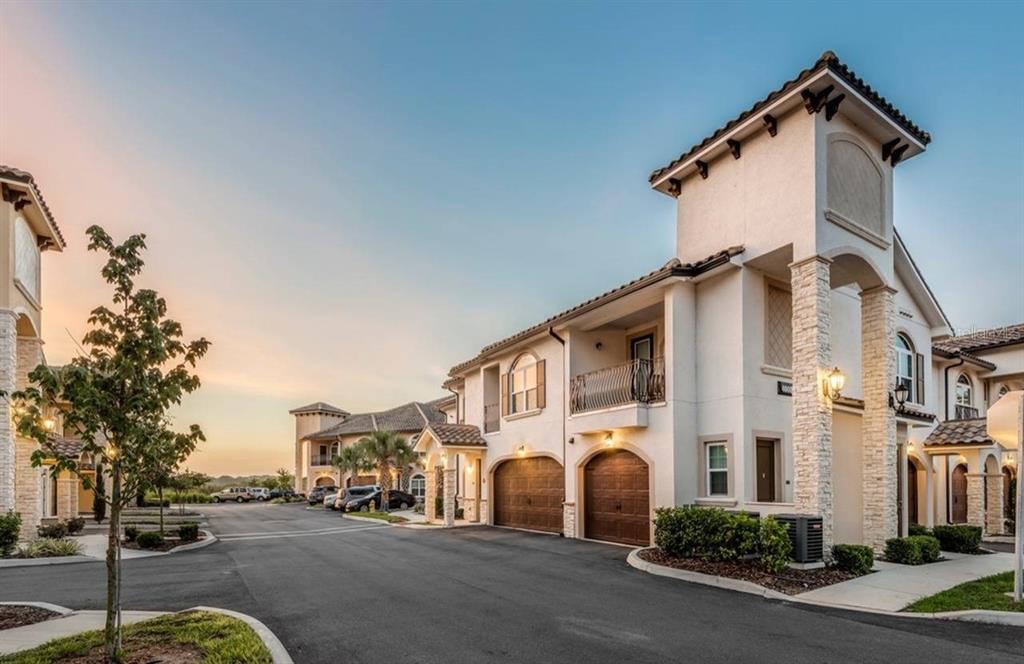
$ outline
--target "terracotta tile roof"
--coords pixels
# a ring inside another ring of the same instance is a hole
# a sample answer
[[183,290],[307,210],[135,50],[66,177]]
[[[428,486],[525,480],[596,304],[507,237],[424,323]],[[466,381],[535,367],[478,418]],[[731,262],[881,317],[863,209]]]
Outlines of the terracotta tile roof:
[[976,352],[1017,343],[1024,343],[1024,323],[997,328],[989,329],[949,338],[933,343],[933,348],[951,354],[955,354],[967,352]]
[[76,457],[81,454],[85,444],[82,440],[62,437],[56,437],[50,443],[50,447],[59,457]]
[[5,179],[18,182],[27,186],[31,189],[33,194],[38,200],[42,209],[41,211],[47,220],[57,238],[60,249],[66,247],[66,242],[60,229],[40,190],[34,180],[33,176],[28,172],[8,166],[0,165],[0,179]]
[[346,411],[324,402],[316,402],[301,407],[290,410],[288,414],[298,414],[307,413],[324,412],[339,415],[348,415],[350,414]]
[[486,442],[477,426],[465,424],[443,423],[431,423],[427,428],[441,445],[464,446],[475,446],[486,447]]
[[308,440],[317,440],[332,439],[342,435],[368,434],[374,431],[383,430],[398,432],[420,431],[427,425],[435,422],[442,423],[446,420],[446,415],[429,402],[410,402],[385,411],[351,414],[341,422],[323,430],[307,436]]
[[666,166],[656,170],[650,176],[649,180],[652,184],[667,173],[729,132],[735,127],[758,113],[777,100],[791,93],[820,71],[827,69],[840,78],[862,95],[881,112],[885,114],[898,125],[926,146],[931,140],[930,134],[922,130],[887,100],[860,78],[831,51],[825,51],[812,66],[799,72],[796,77],[786,82],[763,99],[699,143],[693,146]]
[[986,426],[987,418],[978,418],[974,419],[947,421],[939,424],[929,435],[924,442],[925,446],[962,446],[995,445],[994,441],[988,436]]
[[[473,358],[455,366],[449,372],[449,376],[455,378],[458,373],[478,362],[488,355],[546,330],[554,326],[618,298],[670,277],[693,277],[728,262],[732,257],[743,252],[743,246],[734,246],[714,254],[700,261],[684,264],[677,258],[673,258],[661,268],[581,303],[504,339],[486,346]],[[450,379],[445,381],[444,386],[455,384]]]
[[426,404],[438,410],[442,410],[454,406],[456,403],[456,396],[453,394],[447,396],[426,403]]

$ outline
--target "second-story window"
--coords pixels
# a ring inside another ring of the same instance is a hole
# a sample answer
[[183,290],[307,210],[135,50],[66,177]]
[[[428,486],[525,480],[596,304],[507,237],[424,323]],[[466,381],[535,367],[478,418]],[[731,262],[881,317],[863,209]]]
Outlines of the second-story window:
[[956,419],[968,419],[978,416],[973,406],[973,393],[971,379],[965,374],[962,373],[958,376],[955,388]]
[[517,360],[510,373],[510,407],[509,412],[513,414],[537,409],[537,367],[535,358],[530,355],[524,355]]
[[916,388],[915,373],[915,361],[914,350],[908,338],[902,334],[898,334],[896,338],[896,355],[897,359],[896,374],[896,384],[905,386],[908,391],[907,400],[914,403],[920,403]]

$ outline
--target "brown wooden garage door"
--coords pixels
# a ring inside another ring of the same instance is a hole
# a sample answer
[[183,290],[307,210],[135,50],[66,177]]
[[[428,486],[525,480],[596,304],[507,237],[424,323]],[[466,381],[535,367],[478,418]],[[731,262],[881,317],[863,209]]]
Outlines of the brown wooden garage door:
[[584,474],[585,490],[585,537],[600,540],[643,546],[649,545],[651,521],[649,499],[649,470],[647,464],[631,452],[624,450],[612,450],[597,455],[587,463]]
[[505,526],[558,533],[562,531],[562,504],[564,496],[564,475],[562,467],[557,461],[547,457],[533,457],[505,461],[494,472],[494,525]]

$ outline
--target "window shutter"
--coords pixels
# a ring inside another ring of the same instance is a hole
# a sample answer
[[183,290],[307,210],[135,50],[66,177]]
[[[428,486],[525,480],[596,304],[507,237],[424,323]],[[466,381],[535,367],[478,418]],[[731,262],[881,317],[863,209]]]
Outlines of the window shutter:
[[502,417],[507,417],[509,410],[508,388],[509,384],[509,374],[505,373],[500,375],[500,411]]
[[546,360],[539,360],[536,362],[537,384],[537,407],[542,410],[546,405],[546,391],[545,378]]
[[922,353],[917,353],[915,358],[916,362],[915,381],[915,392],[916,402],[923,406],[925,403],[925,381],[924,376],[925,368],[924,357]]

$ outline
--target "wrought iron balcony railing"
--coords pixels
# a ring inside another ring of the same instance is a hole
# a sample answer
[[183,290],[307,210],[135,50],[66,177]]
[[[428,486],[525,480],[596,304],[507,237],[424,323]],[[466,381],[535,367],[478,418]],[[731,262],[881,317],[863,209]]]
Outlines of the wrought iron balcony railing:
[[311,458],[311,466],[331,466],[332,457],[331,455],[313,455]]
[[499,403],[498,403],[484,405],[484,432],[487,433],[495,432],[500,430],[500,418]]
[[955,407],[955,419],[957,420],[974,419],[979,417],[979,413],[978,409],[974,407],[957,404]]
[[616,366],[605,368],[579,375],[570,380],[570,410],[572,414],[633,403],[649,403],[665,400],[665,375],[663,358],[656,358],[652,360],[638,359]]

